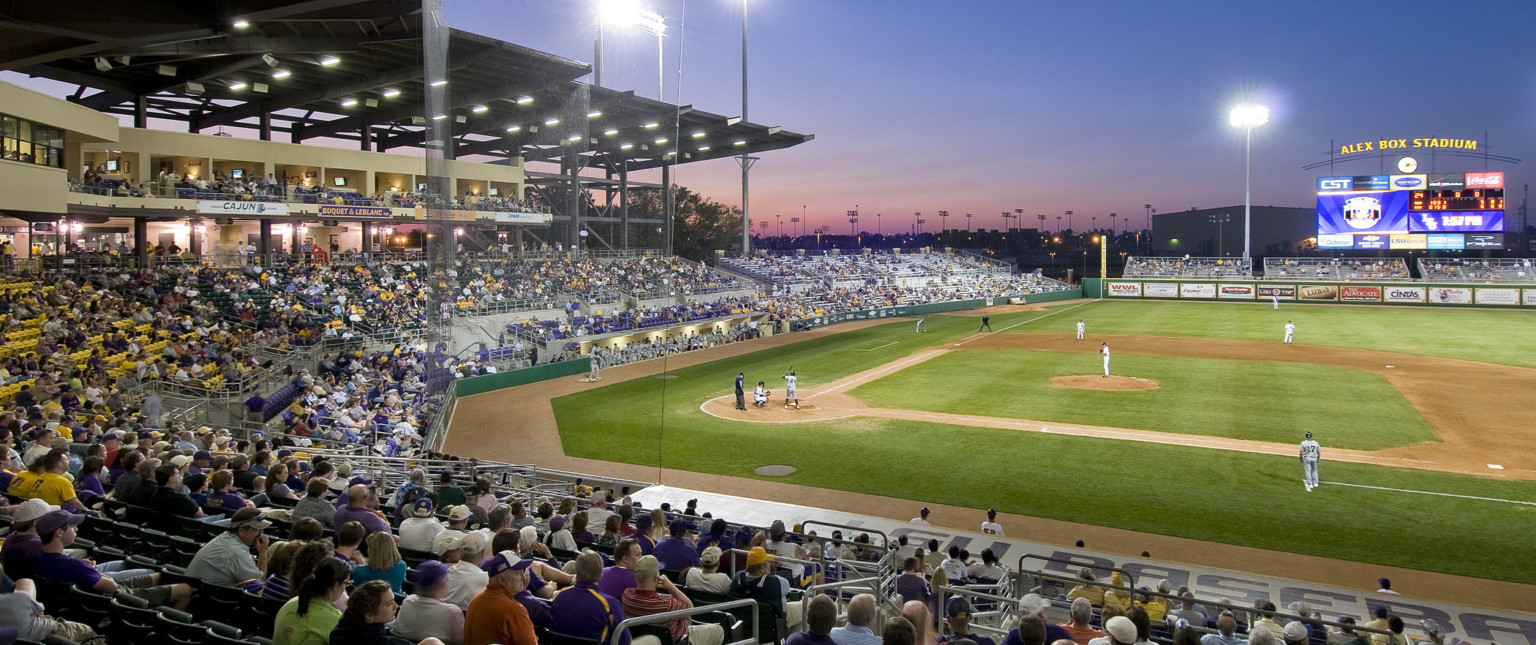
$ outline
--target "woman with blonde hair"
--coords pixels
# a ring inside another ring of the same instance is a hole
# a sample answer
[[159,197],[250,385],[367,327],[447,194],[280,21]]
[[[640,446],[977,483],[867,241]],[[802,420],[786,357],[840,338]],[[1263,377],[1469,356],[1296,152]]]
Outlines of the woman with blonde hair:
[[365,563],[352,569],[352,580],[355,585],[360,585],[371,580],[381,580],[389,584],[395,593],[403,593],[402,587],[406,577],[407,566],[401,557],[393,537],[390,533],[381,531],[370,534],[366,540],[368,555]]

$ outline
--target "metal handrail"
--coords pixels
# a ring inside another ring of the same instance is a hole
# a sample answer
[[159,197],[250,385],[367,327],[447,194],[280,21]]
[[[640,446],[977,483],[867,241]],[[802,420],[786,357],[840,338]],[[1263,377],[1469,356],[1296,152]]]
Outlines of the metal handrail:
[[[1089,565],[1073,560],[1030,553],[1026,553],[1019,557],[1016,570],[1020,575],[1019,584],[1022,585],[1022,574],[1028,571],[1024,565],[1025,560],[1032,559],[1095,569],[1100,569],[1120,573],[1126,578],[1128,586],[1134,590],[1135,584],[1135,576],[1128,571],[1119,567],[1105,567]],[[1027,591],[1020,586],[1018,592],[1021,596]],[[1088,582],[1078,578],[1074,578],[1080,583]]]
[[664,623],[674,619],[738,608],[752,607],[752,628],[747,639],[725,642],[723,645],[758,645],[757,637],[759,616],[756,610],[758,603],[753,599],[741,599],[708,605],[698,606],[688,609],[677,610],[624,619],[614,629],[608,645],[619,645],[623,635],[631,626]]

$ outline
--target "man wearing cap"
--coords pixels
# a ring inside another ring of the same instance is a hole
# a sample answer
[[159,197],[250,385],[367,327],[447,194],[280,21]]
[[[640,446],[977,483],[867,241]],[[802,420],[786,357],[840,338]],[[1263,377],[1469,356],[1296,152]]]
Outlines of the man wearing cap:
[[187,467],[187,474],[203,474],[209,468],[212,461],[212,455],[205,450],[197,450],[192,457],[192,462]]
[[332,520],[333,528],[339,530],[339,527],[350,521],[357,521],[365,528],[365,537],[375,532],[390,532],[390,526],[384,518],[368,506],[372,493],[368,487],[360,482],[347,488],[345,506],[336,509]]
[[[1053,643],[1059,640],[1071,640],[1071,634],[1058,625],[1051,624],[1045,620],[1045,611],[1049,608],[1050,602],[1038,594],[1030,593],[1021,598],[1018,605],[1018,614],[1021,618],[1034,617],[1044,627],[1045,633],[1044,643]],[[1023,639],[1018,626],[1008,632],[1003,641],[1003,645],[1035,645]],[[1133,633],[1132,641],[1136,640]]]
[[701,564],[698,552],[693,544],[687,539],[690,534],[695,532],[696,528],[690,521],[679,519],[671,523],[669,530],[670,535],[666,537],[657,544],[653,551],[654,556],[661,562],[664,569],[671,571],[681,571],[690,567],[697,567]]
[[719,547],[709,546],[699,556],[700,566],[685,570],[684,574],[685,588],[702,590],[721,595],[725,595],[729,593],[732,580],[728,574],[717,572],[723,552]]
[[184,611],[191,596],[191,587],[185,584],[159,585],[160,574],[146,570],[127,570],[122,561],[110,562],[97,566],[89,561],[72,557],[63,552],[74,542],[78,524],[84,520],[83,516],[61,511],[52,511],[37,520],[37,531],[43,543],[43,553],[36,562],[36,577],[68,585],[73,585],[111,596],[122,587],[129,593],[146,600],[153,606],[172,605]]
[[1134,645],[1137,641],[1138,632],[1134,623],[1128,618],[1124,616],[1115,616],[1104,622],[1106,635],[1103,639],[1095,639],[1093,643],[1101,645]]
[[911,518],[910,523],[918,524],[926,526],[931,526],[930,522],[927,519],[930,513],[929,509],[925,507],[921,508],[919,517]]
[[[782,520],[776,520],[770,525],[768,540],[764,542],[762,546],[768,553],[777,557],[783,557],[801,560],[806,559],[806,554],[799,544],[789,541],[785,525]],[[797,579],[804,575],[804,567],[796,564],[786,565],[792,572],[793,577]]]
[[486,551],[489,546],[483,535],[478,532],[463,533],[457,541],[459,559],[451,565],[446,581],[447,589],[444,595],[444,601],[466,610],[474,597],[486,587],[488,575],[481,565],[486,559]]
[[449,566],[435,560],[421,562],[416,568],[418,575],[414,593],[403,601],[391,628],[395,634],[415,642],[434,637],[438,638],[448,645],[459,645],[463,642],[465,619],[463,610],[442,600],[446,587],[446,578],[449,571]]
[[604,526],[608,517],[615,513],[609,508],[608,495],[606,492],[600,490],[593,493],[591,497],[591,506],[586,510],[588,517],[588,526],[600,528]]
[[[626,616],[636,617],[694,608],[692,601],[668,579],[660,574],[660,562],[657,557],[648,555],[639,558],[634,567],[637,586],[624,591],[621,601]],[[669,631],[673,642],[680,642],[685,636],[692,645],[719,645],[723,641],[724,633],[720,626],[715,624],[693,624],[685,617],[666,621],[665,625]],[[666,595],[659,593],[658,588],[665,591]]]
[[878,614],[876,600],[872,594],[858,594],[849,601],[846,625],[831,630],[829,635],[837,645],[881,645],[882,641],[881,636],[873,631]]
[[968,639],[980,645],[995,645],[995,641],[989,637],[973,633],[969,627],[973,613],[972,606],[964,596],[953,596],[945,605],[945,619],[951,633],[946,639],[940,639],[940,642]]
[[981,524],[981,532],[987,535],[1004,536],[1003,529],[1000,524],[996,522],[997,511],[994,509],[987,510],[987,520]]
[[153,491],[147,505],[157,513],[169,517],[184,517],[202,519],[223,526],[223,517],[206,518],[199,504],[191,498],[190,494],[181,492],[183,480],[179,470],[173,465],[167,464],[157,467],[154,473],[155,481],[158,487]]
[[[212,539],[198,551],[187,568],[187,575],[201,579],[204,583],[229,587],[251,580],[260,579],[266,567],[269,540],[263,532],[270,524],[257,508],[242,508],[233,515],[228,531]],[[256,557],[252,559],[251,547],[256,549]]]
[[[620,600],[599,590],[598,583],[604,573],[603,562],[600,555],[592,551],[585,551],[574,560],[575,584],[557,593],[551,605],[552,629],[563,635],[594,640],[604,643],[609,643],[613,630],[626,618]],[[629,645],[632,637],[625,629],[620,638],[619,645]]]
[[732,582],[731,595],[756,599],[773,607],[778,615],[786,617],[788,627],[792,630],[798,629],[801,620],[799,608],[801,603],[789,604],[787,598],[789,587],[788,582],[783,578],[772,574],[775,559],[762,547],[753,547],[748,553],[746,558],[747,568],[737,573]]
[[1283,639],[1286,645],[1302,645],[1308,642],[1309,634],[1307,627],[1302,622],[1293,620],[1287,623],[1283,630]]
[[446,514],[448,519],[447,528],[452,530],[467,531],[469,522],[473,514],[470,508],[466,505],[457,505],[446,508]]
[[445,527],[434,519],[434,503],[429,497],[420,497],[413,504],[412,516],[402,521],[398,529],[399,547],[421,551],[427,551],[431,549],[437,535],[445,530]]
[[601,592],[616,599],[621,598],[626,589],[634,587],[637,583],[633,568],[635,564],[642,556],[638,543],[634,538],[623,538],[617,544],[614,550],[614,556],[613,565],[603,569],[598,586]]
[[514,597],[526,590],[530,579],[529,567],[532,561],[516,558],[508,551],[487,559],[482,567],[489,580],[483,591],[474,596],[464,617],[464,645],[538,645],[534,625],[525,607]]
[[43,552],[43,546],[37,532],[37,521],[48,513],[60,510],[59,506],[52,506],[40,499],[29,499],[16,506],[13,512],[12,532],[6,537],[0,551],[0,564],[3,568],[6,577],[16,580],[34,577],[34,570],[36,562]]

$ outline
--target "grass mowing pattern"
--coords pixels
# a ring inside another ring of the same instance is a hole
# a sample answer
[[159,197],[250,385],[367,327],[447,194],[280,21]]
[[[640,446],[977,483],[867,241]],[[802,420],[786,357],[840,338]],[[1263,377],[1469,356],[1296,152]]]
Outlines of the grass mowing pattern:
[[1529,332],[1536,323],[1536,310],[1462,309],[1392,306],[1350,306],[1319,304],[1283,303],[1278,311],[1268,302],[1232,303],[1115,300],[1089,303],[1063,314],[1016,327],[1009,331],[1074,334],[1077,319],[1084,319],[1089,335],[1112,334],[1235,339],[1280,343],[1287,319],[1297,324],[1295,343],[1366,349],[1536,368],[1536,335]]
[[1325,430],[1329,447],[1371,450],[1438,440],[1437,434],[1401,394],[1379,374],[1319,365],[1116,354],[1111,372],[1158,381],[1159,389],[1124,392],[1093,391],[1052,387],[1053,376],[1096,374],[1103,366],[1094,346],[1082,352],[1003,350],[958,350],[859,385],[850,393],[874,406],[1194,434],[1287,443],[1298,442],[1305,432]]
[[[775,394],[782,394],[782,381],[772,381],[793,363],[806,389],[975,332],[976,318],[937,316],[927,320],[932,333],[915,336],[909,321],[862,329],[675,371],[677,380],[637,379],[562,397],[553,402],[566,452],[574,456],[759,479],[1009,512],[1270,549],[1518,582],[1536,578],[1536,560],[1508,557],[1523,550],[1536,528],[1536,507],[1326,485],[1335,481],[1536,502],[1536,483],[1325,461],[1320,472],[1325,485],[1310,494],[1303,489],[1297,459],[1172,446],[900,421],[858,419],[779,426],[722,421],[697,410],[703,400],[729,393],[737,371],[773,384]],[[1068,333],[1080,314],[1089,320],[1089,331],[1278,340],[1279,324],[1261,307],[1180,303],[1100,303],[1054,307],[1052,317],[1033,312],[992,317],[994,328],[1040,319],[1014,329]],[[1355,311],[1392,315],[1391,322],[1406,330],[1441,329],[1444,323],[1419,325],[1420,316],[1435,321],[1452,314],[1461,333],[1509,340],[1498,353],[1475,355],[1472,342],[1454,343],[1457,358],[1509,361],[1511,348],[1535,342],[1512,340],[1529,323],[1510,312],[1315,307],[1318,315],[1348,317]],[[1320,323],[1301,316],[1315,308],[1286,305],[1278,313],[1298,321],[1298,337],[1305,343]],[[1261,320],[1224,333],[1200,323],[1204,317],[1230,315]],[[773,462],[795,466],[800,471],[782,479],[757,476],[752,469]],[[1134,307],[1159,309],[1166,304],[1183,320],[1156,330],[1149,323],[1172,314],[1144,315]]]

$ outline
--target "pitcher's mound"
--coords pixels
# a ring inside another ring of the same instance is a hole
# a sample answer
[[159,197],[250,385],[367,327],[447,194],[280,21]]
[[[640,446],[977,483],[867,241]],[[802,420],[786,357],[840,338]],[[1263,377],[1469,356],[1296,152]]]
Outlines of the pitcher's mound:
[[1082,375],[1059,376],[1052,379],[1052,385],[1056,387],[1103,391],[1136,391],[1158,389],[1158,383],[1154,380],[1120,376]]

